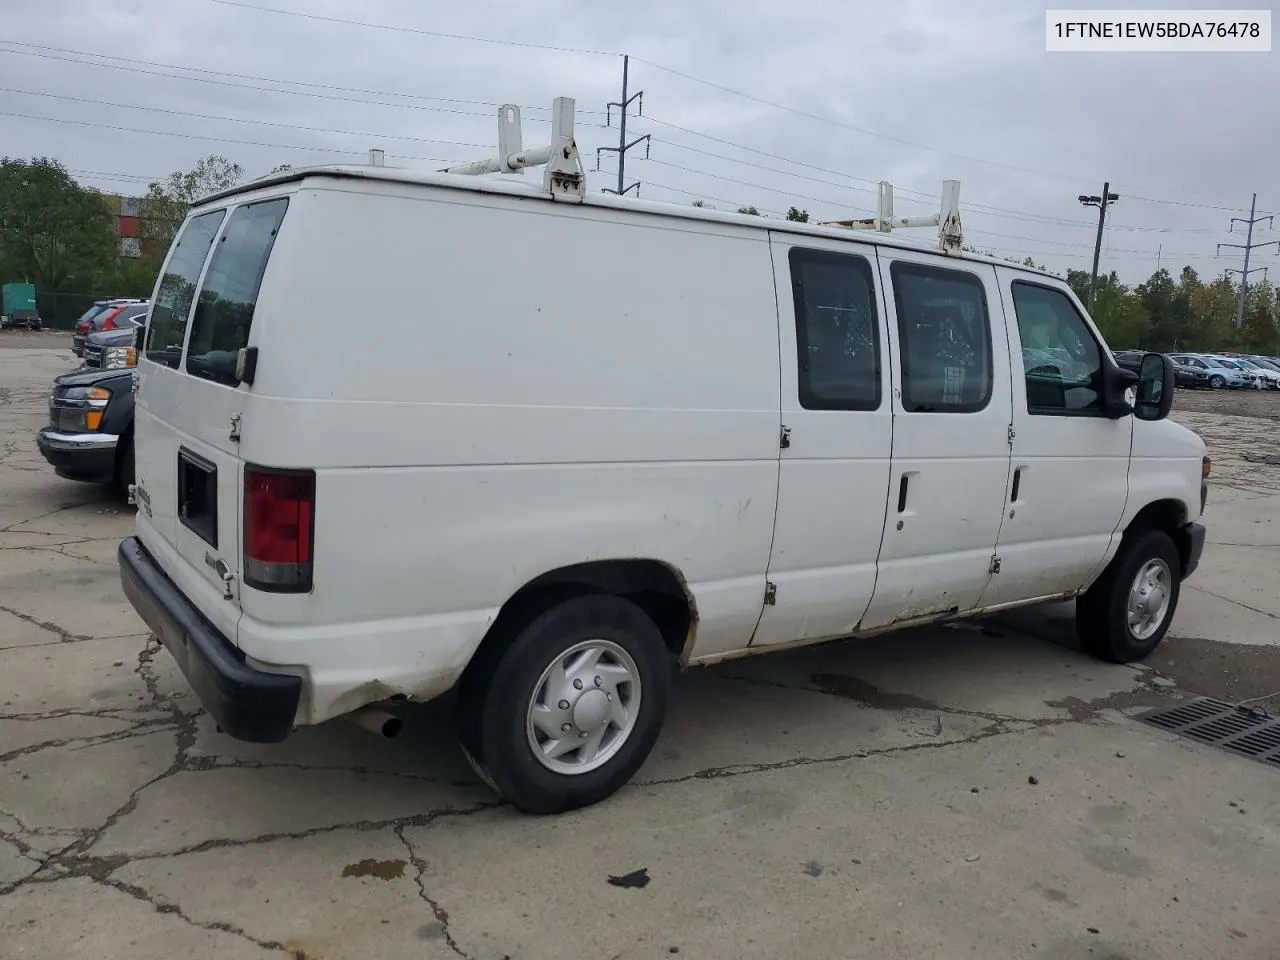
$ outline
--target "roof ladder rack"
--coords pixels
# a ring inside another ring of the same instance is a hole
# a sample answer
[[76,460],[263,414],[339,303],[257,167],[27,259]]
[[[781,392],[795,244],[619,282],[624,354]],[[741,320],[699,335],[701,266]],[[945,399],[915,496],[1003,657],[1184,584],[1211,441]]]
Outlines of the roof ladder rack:
[[445,167],[441,172],[465,175],[480,175],[493,173],[520,174],[527,167],[545,166],[543,188],[552,199],[579,202],[585,198],[586,178],[573,134],[575,101],[571,98],[560,97],[553,100],[551,143],[546,147],[523,149],[520,107],[514,104],[503,104],[498,111],[498,157]]
[[912,217],[894,218],[893,213],[893,186],[887,180],[879,183],[878,212],[876,217],[855,220],[829,221],[821,225],[835,226],[853,230],[871,230],[887,233],[896,228],[926,227],[933,226],[938,228],[939,246],[947,255],[958,256],[962,254],[963,235],[959,207],[959,180],[944,181],[940,210],[938,214],[926,217]]

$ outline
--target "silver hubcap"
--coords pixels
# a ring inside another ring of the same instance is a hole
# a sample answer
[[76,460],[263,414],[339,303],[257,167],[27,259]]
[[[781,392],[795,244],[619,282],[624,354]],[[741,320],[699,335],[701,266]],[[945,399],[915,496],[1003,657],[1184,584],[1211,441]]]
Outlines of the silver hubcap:
[[1146,563],[1139,571],[1130,589],[1127,608],[1129,630],[1135,639],[1144,640],[1153,635],[1163,623],[1169,609],[1172,590],[1172,576],[1169,566],[1163,559],[1155,558]]
[[641,687],[638,670],[632,657],[620,646],[608,640],[597,639],[580,642],[562,653],[544,670],[534,689],[527,713],[527,738],[535,756],[549,771],[576,776],[593,770],[608,762],[622,747],[634,728],[640,707]]

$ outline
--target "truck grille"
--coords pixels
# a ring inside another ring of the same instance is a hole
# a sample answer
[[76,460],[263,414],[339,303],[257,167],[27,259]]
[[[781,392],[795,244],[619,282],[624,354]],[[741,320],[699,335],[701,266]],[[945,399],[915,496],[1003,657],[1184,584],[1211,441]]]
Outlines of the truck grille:
[[103,352],[102,348],[86,345],[84,351],[84,362],[86,367],[93,368],[101,368],[102,364],[102,356]]

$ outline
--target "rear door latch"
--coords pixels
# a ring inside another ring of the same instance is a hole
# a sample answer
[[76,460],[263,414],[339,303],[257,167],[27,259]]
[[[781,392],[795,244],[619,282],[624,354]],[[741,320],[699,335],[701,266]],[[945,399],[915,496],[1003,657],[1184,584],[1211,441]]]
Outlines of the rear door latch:
[[240,433],[241,413],[234,413],[230,419],[230,426],[229,439],[236,442],[240,441]]

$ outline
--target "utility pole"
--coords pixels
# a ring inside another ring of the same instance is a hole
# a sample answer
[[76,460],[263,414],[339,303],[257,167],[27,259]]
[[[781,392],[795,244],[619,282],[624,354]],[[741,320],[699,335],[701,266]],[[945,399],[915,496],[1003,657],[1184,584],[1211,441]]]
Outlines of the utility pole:
[[1162,258],[1162,249],[1163,245],[1161,243],[1158,248],[1157,263],[1157,273],[1159,272],[1161,264]]
[[1242,218],[1232,218],[1229,232],[1233,232],[1235,222],[1247,224],[1247,235],[1245,244],[1218,243],[1217,248],[1219,252],[1223,246],[1245,250],[1243,269],[1228,268],[1223,273],[1240,273],[1241,279],[1238,294],[1236,324],[1238,328],[1243,326],[1246,294],[1249,274],[1261,270],[1266,275],[1266,268],[1255,268],[1251,271],[1249,265],[1251,252],[1255,248],[1263,247],[1275,244],[1280,254],[1280,241],[1273,240],[1262,243],[1254,244],[1252,238],[1254,225],[1266,220],[1273,226],[1274,219],[1272,215],[1256,217],[1256,193],[1253,193],[1251,203],[1250,216],[1247,221]]
[[1078,200],[1085,206],[1099,206],[1099,217],[1089,292],[1089,300],[1088,307],[1092,311],[1095,300],[1100,251],[1104,228],[1107,207],[1110,203],[1119,199],[1118,194],[1111,193],[1109,189],[1109,182],[1105,182],[1101,196],[1091,195],[1079,195]]
[[617,147],[597,147],[597,170],[599,170],[599,160],[601,152],[613,152],[618,154],[617,181],[616,189],[604,188],[603,192],[622,196],[634,188],[639,195],[640,182],[625,183],[625,158],[628,151],[643,141],[646,146],[646,160],[649,156],[650,135],[645,134],[628,143],[626,139],[626,132],[629,107],[632,101],[639,99],[638,116],[643,116],[643,90],[628,96],[629,56],[624,55],[623,61],[622,94],[620,102],[611,102],[607,104],[607,125],[611,125],[611,109],[617,107],[620,111],[619,143]]

